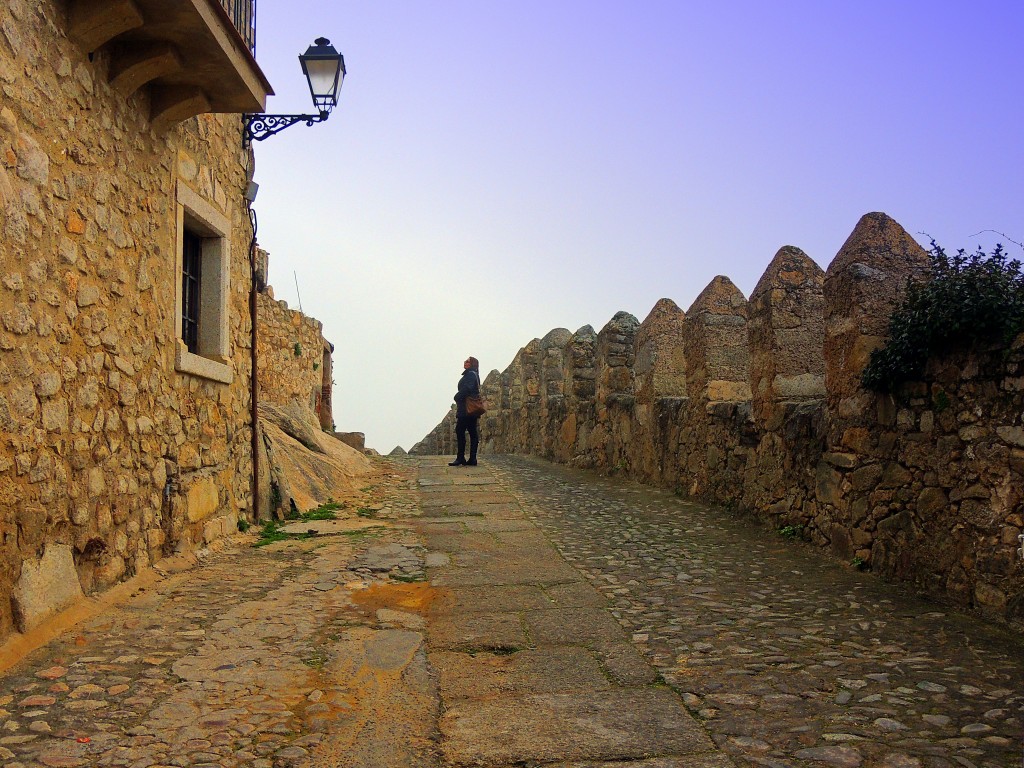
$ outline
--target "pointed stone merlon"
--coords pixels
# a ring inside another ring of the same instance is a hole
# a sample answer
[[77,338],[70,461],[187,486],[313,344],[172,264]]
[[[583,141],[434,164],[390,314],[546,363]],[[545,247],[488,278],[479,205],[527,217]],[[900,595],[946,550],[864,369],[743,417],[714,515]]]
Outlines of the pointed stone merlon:
[[825,397],[823,344],[824,340],[824,271],[800,249],[792,246],[785,246],[779,250],[750,296],[748,330],[751,356],[750,367],[754,418],[762,423],[769,423],[776,412],[778,403],[821,399]]
[[635,339],[640,323],[631,313],[620,311],[604,326],[597,336],[596,351],[596,366],[598,401],[603,402],[608,396],[618,394],[632,394],[635,359]]
[[540,386],[542,402],[546,402],[548,398],[564,396],[566,392],[565,351],[573,336],[571,332],[563,328],[556,328],[551,331],[541,340],[540,347]]
[[824,352],[826,385],[830,410],[842,417],[861,415],[866,404],[862,397],[861,377],[872,351],[884,345],[887,338],[891,314],[903,298],[908,280],[923,280],[928,278],[930,262],[927,253],[899,224],[884,213],[870,213],[863,216],[826,271],[824,282],[825,322]]
[[741,291],[726,277],[717,275],[697,298],[686,313],[683,330],[687,388],[689,397],[711,401],[750,401],[748,333],[747,329],[748,303]]
[[685,313],[671,299],[663,298],[656,303],[637,331],[635,341],[636,356],[634,385],[638,398],[646,403],[658,397],[684,397],[687,393],[684,342],[684,331]]
[[597,336],[591,325],[585,325],[575,332],[570,340],[566,350],[568,372],[568,377],[571,384],[571,390],[569,394],[577,401],[593,400],[596,392],[596,376],[595,361]]
[[484,379],[481,388],[481,393],[488,405],[488,415],[495,414],[500,410],[502,397],[501,376],[500,372],[494,368]]
[[572,335],[565,348],[565,374],[567,385],[567,413],[559,434],[559,439],[565,452],[570,456],[575,454],[593,426],[596,385],[595,353],[598,336],[590,325],[584,325]]
[[534,338],[522,349],[521,363],[522,379],[524,390],[524,397],[526,402],[537,402],[540,398],[540,377],[541,347],[541,339]]
[[525,400],[525,390],[523,370],[523,357],[526,355],[525,348],[521,348],[516,354],[506,370],[508,378],[509,394],[508,408],[511,413],[517,412],[524,406]]
[[500,431],[500,421],[502,394],[501,377],[500,371],[492,370],[481,383],[481,394],[487,406],[487,410],[480,419],[479,428],[481,432],[481,436],[486,435],[492,440],[494,435]]

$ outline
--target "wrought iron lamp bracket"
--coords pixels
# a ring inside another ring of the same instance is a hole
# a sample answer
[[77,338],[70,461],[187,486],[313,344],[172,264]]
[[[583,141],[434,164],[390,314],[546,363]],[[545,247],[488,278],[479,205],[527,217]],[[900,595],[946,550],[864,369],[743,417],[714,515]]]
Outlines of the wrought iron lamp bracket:
[[270,115],[259,113],[246,114],[244,119],[243,146],[248,147],[254,141],[261,141],[297,123],[304,123],[308,126],[325,121],[329,116],[329,111],[325,110],[316,115],[303,114],[299,115]]

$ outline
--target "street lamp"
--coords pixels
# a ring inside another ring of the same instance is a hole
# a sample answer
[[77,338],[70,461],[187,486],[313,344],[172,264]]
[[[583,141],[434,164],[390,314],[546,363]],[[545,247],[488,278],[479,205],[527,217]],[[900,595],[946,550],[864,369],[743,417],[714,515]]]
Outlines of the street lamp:
[[327,119],[331,111],[337,104],[338,93],[341,89],[346,71],[343,56],[331,45],[329,40],[321,37],[316,39],[306,52],[298,57],[303,72],[307,79],[314,106],[320,111],[316,115],[268,115],[260,113],[246,114],[244,118],[243,146],[249,146],[252,141],[261,141],[300,121],[309,126]]

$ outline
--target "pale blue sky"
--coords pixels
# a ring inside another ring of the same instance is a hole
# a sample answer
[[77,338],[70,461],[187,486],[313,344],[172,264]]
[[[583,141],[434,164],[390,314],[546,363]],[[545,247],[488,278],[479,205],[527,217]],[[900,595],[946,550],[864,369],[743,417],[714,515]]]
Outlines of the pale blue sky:
[[345,56],[349,72],[338,107],[325,125],[298,126],[257,145],[259,240],[271,253],[270,278],[277,296],[296,306],[294,270],[305,312],[323,321],[325,336],[335,344],[335,418],[340,431],[365,431],[368,445],[386,453],[398,443],[408,449],[445,415],[466,355],[479,357],[484,372],[505,368],[522,345],[556,327],[602,326],[620,309],[643,319],[659,298],[670,297],[685,309],[715,275],[726,274],[748,295],[779,246],[796,244],[825,268],[864,212],[885,210],[913,234],[928,232],[949,248],[989,245],[999,238],[970,236],[991,227],[1023,242],[1024,164],[1020,49],[1024,12],[1020,2],[607,2],[603,0],[287,2],[260,0],[256,56],[277,92],[267,112],[308,112],[310,98],[296,58],[318,35],[328,37]]

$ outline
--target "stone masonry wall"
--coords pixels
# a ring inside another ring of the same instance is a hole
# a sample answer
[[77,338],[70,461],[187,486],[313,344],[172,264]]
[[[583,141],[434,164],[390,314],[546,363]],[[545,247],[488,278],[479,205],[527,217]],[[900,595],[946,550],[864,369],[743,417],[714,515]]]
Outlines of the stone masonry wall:
[[[47,1],[5,3],[0,26],[0,326],[0,637],[39,620],[32,599],[54,573],[69,593],[97,591],[127,577],[169,551],[200,546],[235,529],[237,515],[251,506],[251,425],[249,415],[248,249],[252,233],[242,196],[247,180],[239,116],[203,115],[158,135],[150,127],[144,93],[127,100],[109,87],[104,56],[92,60],[65,37],[66,6]],[[227,336],[229,384],[177,371],[177,202],[186,192],[228,223],[229,263],[227,270]]]
[[321,426],[329,429],[332,423],[330,395],[331,381],[331,346],[323,337],[321,322],[289,308],[285,302],[275,300],[270,293],[262,292],[257,295],[257,311],[258,383],[260,400],[284,405],[293,402],[300,403],[316,413]]
[[[1017,553],[1024,526],[1024,335],[1010,349],[932,361],[923,381],[909,384],[892,396],[865,390],[859,382],[872,351],[885,343],[889,319],[909,280],[927,279],[927,254],[897,223],[883,213],[864,215],[825,273],[798,248],[787,246],[777,253],[748,301],[726,277],[715,278],[685,313],[668,300],[661,300],[638,328],[633,316],[619,312],[598,335],[588,326],[569,337],[559,354],[548,342],[543,359],[564,368],[562,396],[548,389],[543,424],[535,420],[525,398],[523,355],[496,379],[509,394],[491,415],[489,445],[499,452],[538,453],[548,458],[671,487],[701,500],[751,511],[776,528],[798,534],[845,561],[908,582],[934,596],[976,610],[996,620],[1024,625],[1024,559]],[[542,451],[536,450],[528,428],[542,434]],[[551,381],[551,370],[543,367],[542,381]],[[430,452],[427,440],[416,450]]]

